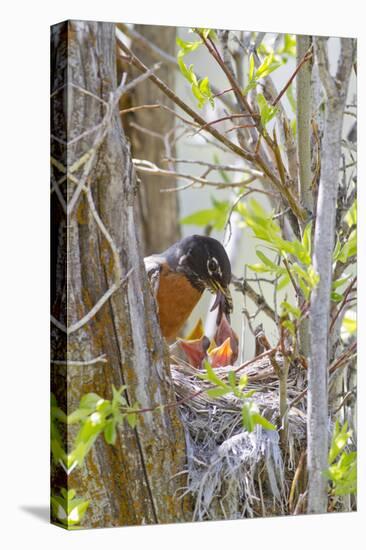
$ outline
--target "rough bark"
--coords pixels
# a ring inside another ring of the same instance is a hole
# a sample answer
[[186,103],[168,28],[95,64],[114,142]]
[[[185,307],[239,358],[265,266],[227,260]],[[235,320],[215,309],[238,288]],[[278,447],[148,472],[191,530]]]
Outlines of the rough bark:
[[[129,403],[138,401],[143,409],[174,400],[167,357],[157,321],[154,303],[146,278],[136,233],[135,206],[137,189],[128,145],[116,107],[112,112],[107,131],[96,152],[85,183],[73,210],[66,214],[61,205],[60,193],[69,207],[77,185],[71,177],[60,185],[60,191],[52,193],[53,279],[52,315],[57,320],[52,329],[52,359],[86,362],[83,366],[53,367],[52,388],[60,404],[69,413],[76,408],[82,395],[92,390],[108,400],[112,394],[112,383],[116,388],[126,383]],[[177,501],[176,491],[182,482],[182,476],[175,476],[184,468],[185,460],[184,432],[176,408],[144,414],[135,429],[126,424],[119,427],[116,445],[107,445],[100,435],[81,468],[75,468],[66,480],[68,488],[75,488],[78,495],[91,500],[83,526],[92,527],[177,522],[187,519],[182,503]],[[85,172],[86,162],[75,169],[75,162],[91,149],[97,131],[90,132],[70,146],[70,141],[103,121],[107,108],[98,98],[108,103],[117,87],[114,24],[73,21],[55,26],[52,33],[53,58],[52,91],[68,84],[52,97],[52,132],[69,144],[53,140],[52,153],[79,182]],[[98,301],[111,287],[116,289],[95,314],[82,326],[75,330],[70,330]],[[64,486],[65,476],[58,467],[53,476],[54,486]],[[87,363],[104,353],[108,362]],[[67,433],[68,445],[72,446],[73,431]]]
[[[165,178],[159,182],[155,175],[142,174],[138,196],[142,243],[145,255],[162,251],[180,238],[178,194],[160,191],[177,186],[175,178]],[[161,135],[165,140],[143,132],[135,127],[130,127],[128,131],[131,141],[133,156],[148,160],[161,167],[163,157],[175,157],[175,146],[170,144],[169,138],[173,137],[172,130],[175,126],[175,115],[162,109],[156,110],[143,110],[133,113],[129,119],[141,127],[146,128]],[[175,57],[175,48],[176,28],[151,25],[136,25],[135,30],[146,39],[171,56]],[[147,81],[140,86],[135,88],[132,93],[131,102],[133,106],[156,103],[168,105],[174,109],[174,105],[163,93]],[[142,44],[138,41],[132,41],[132,48],[137,57],[148,67],[152,66],[156,61],[156,56]],[[174,90],[175,72],[168,64],[163,63],[158,75]]]
[[313,265],[320,277],[319,283],[311,295],[310,313],[311,350],[308,377],[308,471],[309,475],[308,498],[308,513],[321,513],[327,511],[327,483],[323,472],[327,467],[328,445],[328,385],[330,297],[332,278],[332,256],[334,245],[336,202],[339,177],[339,168],[341,156],[341,141],[344,110],[352,62],[353,46],[351,39],[341,39],[341,49],[336,77],[330,75],[325,38],[316,38],[315,45],[320,78],[325,91],[326,103],[324,134],[322,145],[322,165],[317,204],[317,211],[314,240]]

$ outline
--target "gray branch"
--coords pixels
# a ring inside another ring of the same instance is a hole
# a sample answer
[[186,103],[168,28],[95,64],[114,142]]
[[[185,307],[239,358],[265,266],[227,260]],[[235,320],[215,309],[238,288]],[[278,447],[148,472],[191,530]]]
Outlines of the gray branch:
[[[297,104],[297,133],[298,153],[299,173],[300,177],[299,182],[299,192],[303,204],[311,213],[313,210],[313,199],[311,189],[312,176],[311,173],[311,134],[310,130],[311,108],[311,64],[305,63],[301,68],[297,76],[296,88]],[[297,63],[299,63],[310,47],[311,43],[311,36],[297,36]]]
[[323,513],[327,511],[327,482],[323,472],[327,467],[328,445],[328,385],[329,343],[328,338],[330,314],[330,300],[332,277],[332,255],[334,243],[336,204],[341,153],[341,141],[344,111],[352,63],[353,51],[353,39],[341,39],[340,59],[336,79],[330,75],[325,38],[317,38],[314,43],[321,82],[326,94],[326,107],[324,133],[322,148],[322,165],[317,204],[317,214],[314,239],[313,266],[321,278],[311,297],[310,316],[311,349],[308,376],[308,470],[309,474],[308,513]]

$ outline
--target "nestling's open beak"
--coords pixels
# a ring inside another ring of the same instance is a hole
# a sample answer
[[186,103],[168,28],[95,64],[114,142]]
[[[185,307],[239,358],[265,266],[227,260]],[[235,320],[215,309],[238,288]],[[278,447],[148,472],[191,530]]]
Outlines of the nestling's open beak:
[[229,287],[224,287],[216,280],[210,279],[210,289],[216,293],[216,298],[214,303],[210,310],[210,311],[214,311],[218,307],[218,315],[217,322],[219,323],[221,319],[223,312],[228,318],[233,309],[233,304],[231,295]]

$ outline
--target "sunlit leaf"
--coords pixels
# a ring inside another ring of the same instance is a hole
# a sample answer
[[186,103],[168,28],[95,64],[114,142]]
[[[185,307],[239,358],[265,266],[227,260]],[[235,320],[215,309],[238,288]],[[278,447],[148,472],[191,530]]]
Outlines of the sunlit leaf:
[[287,301],[283,301],[282,303],[281,301],[281,306],[283,313],[290,313],[294,315],[297,319],[300,318],[301,314],[301,310],[298,307],[294,306],[288,302]]
[[258,95],[257,93],[257,100],[260,112],[261,122],[263,126],[267,126],[265,125],[275,116],[278,111],[278,107],[274,107],[268,104],[263,94],[259,93]]
[[355,334],[357,330],[357,325],[356,312],[351,310],[348,310],[344,316],[342,323],[342,337],[349,336],[351,336]]

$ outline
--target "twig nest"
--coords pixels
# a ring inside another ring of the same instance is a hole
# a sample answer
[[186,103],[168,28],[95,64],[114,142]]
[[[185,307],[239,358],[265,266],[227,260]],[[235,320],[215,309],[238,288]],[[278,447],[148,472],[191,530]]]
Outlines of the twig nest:
[[[241,412],[243,402],[231,393],[217,398],[209,397],[204,390],[209,387],[207,381],[199,379],[195,368],[185,364],[171,365],[172,378],[177,397],[181,401],[180,410],[185,429],[187,453],[187,486],[185,494],[190,493],[196,502],[192,520],[227,519],[287,514],[288,510],[288,500],[291,480],[286,479],[286,470],[295,470],[300,454],[306,443],[306,419],[303,401],[288,411],[288,443],[285,469],[279,435],[279,384],[268,357],[263,357],[239,372],[247,374],[249,379],[247,390],[255,389],[256,393],[251,398],[256,404],[261,414],[278,426],[278,431],[267,430],[258,425],[251,434],[243,428]],[[289,402],[300,394],[302,389],[297,387],[295,372],[291,375],[290,369],[288,385],[288,396]],[[220,377],[237,368],[228,366],[214,370]]]

